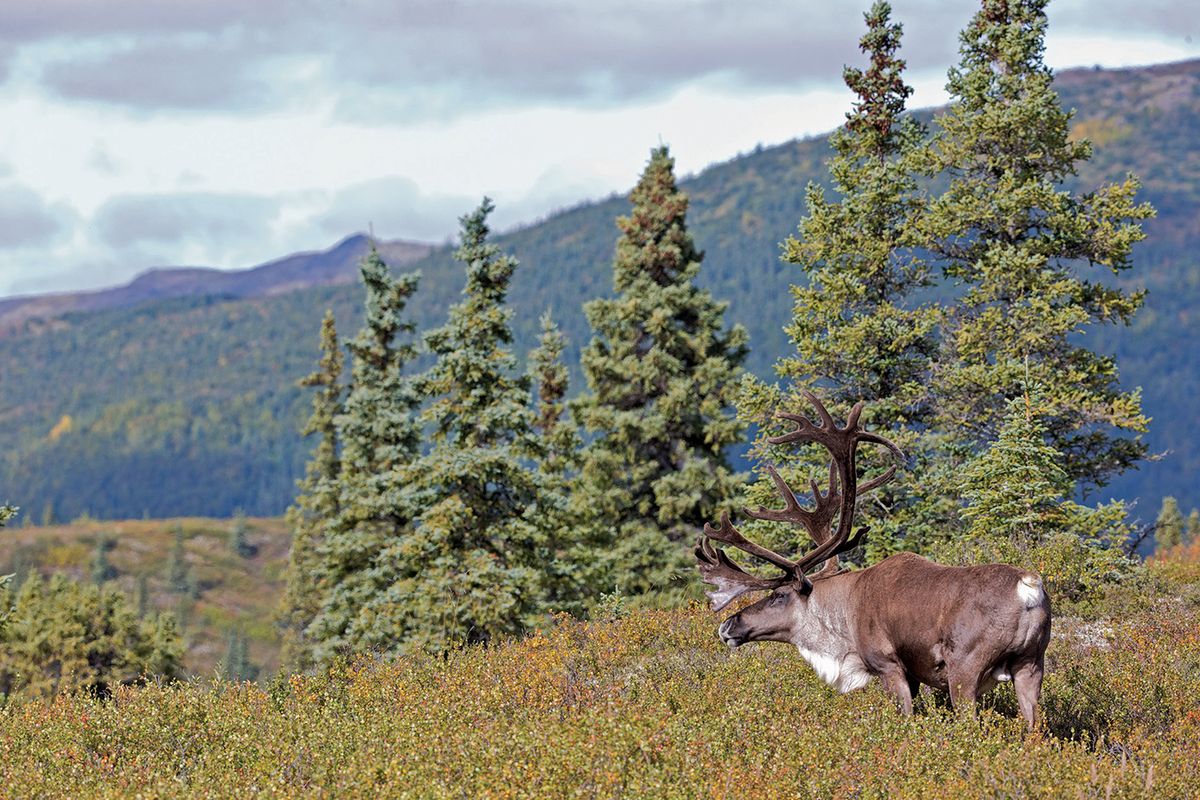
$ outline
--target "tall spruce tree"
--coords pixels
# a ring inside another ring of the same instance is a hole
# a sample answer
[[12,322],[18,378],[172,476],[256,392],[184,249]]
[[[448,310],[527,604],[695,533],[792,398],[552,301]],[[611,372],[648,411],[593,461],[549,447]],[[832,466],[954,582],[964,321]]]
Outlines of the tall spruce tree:
[[544,573],[545,603],[550,609],[580,615],[586,611],[589,594],[587,583],[588,564],[595,556],[577,533],[578,526],[570,507],[570,481],[577,467],[581,442],[577,428],[567,411],[566,399],[569,389],[569,371],[563,362],[566,340],[548,312],[541,319],[541,335],[538,346],[530,353],[528,360],[529,376],[536,393],[534,429],[536,450],[532,455],[540,476],[543,501],[540,519],[546,537],[545,548],[553,555]]
[[315,387],[312,413],[302,432],[304,436],[318,436],[295,500],[287,512],[286,520],[292,532],[285,591],[278,617],[283,636],[282,662],[291,669],[302,670],[311,666],[312,643],[308,641],[306,632],[320,608],[319,579],[319,552],[324,542],[326,525],[338,515],[338,479],[341,471],[336,420],[341,413],[344,391],[341,381],[344,360],[332,311],[327,311],[322,323],[320,339],[320,357],[317,370],[300,381],[301,387]]
[[1144,237],[1139,222],[1153,215],[1151,206],[1134,202],[1139,183],[1132,177],[1079,194],[1061,186],[1092,153],[1090,143],[1069,136],[1070,113],[1061,108],[1044,61],[1045,0],[986,0],[961,35],[961,63],[950,71],[948,88],[953,101],[920,159],[920,171],[946,186],[921,217],[924,245],[956,289],[947,311],[939,359],[930,381],[937,403],[934,427],[947,438],[948,475],[962,458],[997,438],[1007,402],[1032,384],[1044,388],[1046,442],[1063,455],[1066,475],[1085,492],[1135,463],[1146,451],[1137,435],[1147,428],[1138,393],[1119,389],[1114,359],[1089,351],[1079,336],[1093,324],[1127,324],[1143,302],[1142,292],[1127,292],[1104,278],[1131,268],[1131,247]]
[[[831,198],[818,184],[808,185],[807,215],[800,223],[798,234],[784,242],[784,259],[802,268],[806,280],[793,288],[793,316],[786,330],[796,350],[777,361],[775,371],[789,383],[781,390],[758,385],[745,391],[738,407],[743,418],[761,424],[755,450],[764,463],[775,464],[792,485],[803,485],[806,474],[820,475],[825,452],[781,450],[768,446],[766,438],[782,431],[772,416],[776,410],[810,413],[800,389],[816,390],[830,410],[843,415],[859,400],[867,401],[867,422],[904,448],[916,470],[905,470],[858,512],[873,530],[866,543],[870,560],[877,560],[920,538],[916,519],[909,512],[915,501],[912,486],[918,484],[929,438],[919,431],[930,422],[932,408],[926,387],[931,359],[936,350],[937,307],[914,301],[914,294],[931,283],[929,268],[915,248],[922,203],[912,162],[927,132],[917,120],[903,113],[912,90],[902,79],[905,62],[898,57],[902,27],[890,21],[890,5],[877,1],[864,16],[868,28],[859,45],[868,58],[867,69],[846,67],[843,79],[856,97],[845,124],[829,138],[835,154],[829,164],[835,195]],[[796,535],[794,529],[768,523],[750,523],[760,537],[785,544]],[[754,503],[778,504],[773,482],[762,476],[749,493]],[[888,456],[867,450],[860,457],[865,466]]]
[[419,449],[420,429],[414,413],[421,399],[405,369],[416,353],[413,344],[400,338],[414,333],[414,325],[403,317],[405,309],[419,282],[416,273],[393,277],[376,249],[372,248],[359,267],[366,294],[364,326],[348,346],[353,360],[351,385],[341,413],[335,416],[336,438],[341,447],[335,495],[324,496],[322,508],[331,510],[319,547],[316,568],[319,607],[304,636],[313,646],[310,658],[321,663],[343,650],[374,646],[381,638],[376,628],[376,614],[367,607],[392,585],[403,566],[392,561],[392,549],[409,528],[413,512],[406,486],[406,470]]
[[545,513],[538,474],[526,460],[536,444],[528,378],[516,375],[506,297],[516,262],[487,241],[491,201],[486,198],[476,211],[462,218],[462,239],[455,257],[467,267],[463,300],[450,309],[447,324],[425,335],[426,348],[437,361],[419,379],[422,394],[431,401],[420,417],[430,435],[432,448],[407,469],[407,488],[419,513],[409,533],[390,542],[382,557],[397,567],[396,579],[381,592],[365,600],[363,614],[372,620],[370,644],[381,650],[441,652],[460,643],[479,642],[520,631],[537,621],[544,610],[544,573],[553,554],[548,551],[539,518]]
[[741,494],[743,484],[727,463],[724,449],[739,440],[744,426],[727,412],[741,376],[747,337],[742,327],[724,328],[725,306],[696,284],[703,258],[686,227],[687,197],[676,188],[673,160],[665,146],[656,148],[631,196],[632,212],[616,221],[621,231],[614,260],[614,298],[594,300],[584,306],[594,337],[581,356],[588,392],[574,404],[576,419],[594,436],[582,453],[581,468],[573,498],[579,516],[584,519],[596,558],[588,584],[611,592],[614,588],[632,597],[660,595],[660,601],[678,599],[693,574],[687,549],[705,522],[713,520]]

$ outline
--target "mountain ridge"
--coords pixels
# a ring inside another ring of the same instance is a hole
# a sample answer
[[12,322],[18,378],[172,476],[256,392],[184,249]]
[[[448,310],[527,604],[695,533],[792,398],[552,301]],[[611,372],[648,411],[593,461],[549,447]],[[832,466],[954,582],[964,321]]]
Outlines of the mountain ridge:
[[[127,307],[149,301],[208,295],[221,295],[236,298],[260,297],[321,286],[352,282],[357,279],[357,262],[370,247],[370,237],[355,232],[326,249],[295,252],[245,269],[225,269],[213,267],[154,267],[140,273],[127,283],[90,290],[34,294],[0,299],[0,337],[19,332],[25,323],[35,320],[47,322],[67,314]],[[436,247],[430,244],[399,240],[376,242],[376,246],[389,262],[401,267],[426,255]]]

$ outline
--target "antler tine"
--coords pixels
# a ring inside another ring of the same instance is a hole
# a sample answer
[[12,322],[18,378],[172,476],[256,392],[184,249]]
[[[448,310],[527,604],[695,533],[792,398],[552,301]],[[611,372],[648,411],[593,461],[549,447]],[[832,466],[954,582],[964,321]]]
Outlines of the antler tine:
[[864,407],[864,401],[859,400],[852,408],[848,415],[846,424],[844,427],[845,430],[855,430],[859,425],[859,419]]
[[723,512],[721,518],[721,526],[718,528],[707,522],[704,527],[704,534],[708,538],[734,546],[742,550],[765,560],[779,567],[789,574],[794,574],[797,566],[796,562],[757,544],[745,538],[733,525],[727,512]]
[[858,441],[865,441],[880,444],[888,448],[900,461],[904,461],[908,458],[899,447],[889,440],[877,434],[863,431],[857,435]]
[[816,508],[810,510],[802,507],[793,492],[774,467],[766,468],[785,502],[785,508],[781,510],[769,509],[760,505],[757,510],[746,509],[744,513],[755,519],[799,524],[806,529],[815,544],[820,545],[829,537],[829,526],[840,499],[835,465],[831,461],[830,470],[830,482],[828,492],[822,494],[816,480],[809,480]]
[[859,494],[863,494],[889,482],[893,479],[897,471],[896,466],[892,465],[884,472],[864,484],[859,486],[857,490]]
[[[720,527],[708,523],[694,553],[705,582],[717,586],[717,591],[708,592],[716,611],[746,591],[772,589],[793,582],[810,585],[804,573],[816,565],[827,562],[821,572],[822,577],[835,573],[837,556],[860,545],[868,530],[865,526],[852,534],[857,495],[881,486],[894,478],[898,467],[893,466],[858,487],[855,457],[858,442],[865,441],[883,445],[901,460],[905,455],[895,444],[880,435],[863,431],[860,421],[864,405],[860,400],[849,412],[845,425],[839,427],[824,405],[808,390],[800,390],[817,412],[819,424],[800,414],[779,413],[777,417],[795,423],[793,431],[767,439],[773,444],[807,441],[823,445],[831,455],[828,491],[823,493],[815,480],[810,480],[814,505],[811,509],[801,506],[793,491],[774,467],[766,468],[784,502],[784,509],[770,509],[763,506],[744,512],[754,519],[794,523],[805,527],[816,546],[796,562],[746,539],[733,525],[727,513],[722,513]],[[713,545],[713,541],[729,544],[779,567],[785,574],[775,578],[759,578],[748,573]],[[831,529],[834,516],[839,519],[836,532]]]
[[734,599],[746,592],[775,589],[796,579],[793,573],[773,578],[762,578],[752,575],[726,555],[724,551],[713,546],[709,538],[700,537],[694,550],[695,555],[704,583],[715,586],[716,590],[706,591],[714,611],[720,611]]

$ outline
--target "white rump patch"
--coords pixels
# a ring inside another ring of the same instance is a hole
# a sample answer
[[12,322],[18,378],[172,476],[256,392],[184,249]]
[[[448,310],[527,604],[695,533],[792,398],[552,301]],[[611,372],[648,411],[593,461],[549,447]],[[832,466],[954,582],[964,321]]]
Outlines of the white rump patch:
[[1033,574],[1027,574],[1022,577],[1019,582],[1017,588],[1017,592],[1026,609],[1031,609],[1039,605],[1043,598],[1044,594],[1041,577]]
[[822,680],[842,693],[846,693],[864,687],[871,676],[858,656],[851,654],[841,658],[802,647],[798,647],[801,656],[807,661]]

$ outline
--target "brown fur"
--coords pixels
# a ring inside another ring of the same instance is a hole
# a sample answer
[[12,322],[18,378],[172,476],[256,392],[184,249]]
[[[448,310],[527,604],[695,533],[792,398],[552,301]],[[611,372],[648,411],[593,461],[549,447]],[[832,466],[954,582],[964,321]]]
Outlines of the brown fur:
[[912,711],[912,697],[921,683],[950,692],[952,703],[959,707],[972,705],[979,694],[994,688],[997,673],[1012,677],[1024,720],[1033,728],[1051,622],[1050,602],[1036,577],[1036,602],[1027,603],[1017,589],[1027,572],[1002,564],[952,568],[939,565],[911,553],[899,553],[870,568],[813,580],[807,594],[800,584],[781,587],[725,622],[720,628],[722,639],[734,646],[754,640],[788,641],[805,650],[825,653],[845,664],[862,664],[868,674],[878,677],[906,714]]

